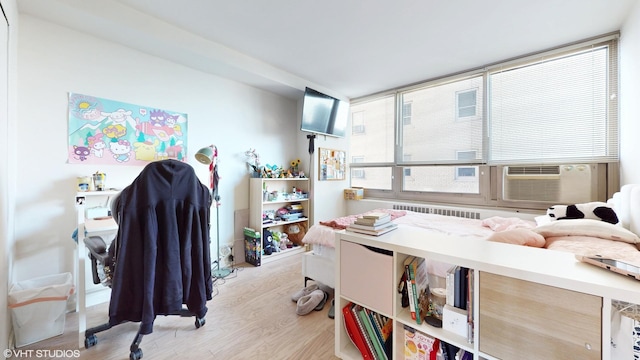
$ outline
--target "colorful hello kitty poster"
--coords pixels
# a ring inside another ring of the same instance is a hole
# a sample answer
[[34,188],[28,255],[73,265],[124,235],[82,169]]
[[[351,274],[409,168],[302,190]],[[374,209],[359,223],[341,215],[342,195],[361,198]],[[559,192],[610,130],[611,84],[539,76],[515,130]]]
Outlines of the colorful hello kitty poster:
[[69,127],[68,164],[125,165],[144,165],[152,161],[167,159],[176,159],[182,161],[186,158],[187,144],[187,115],[170,111],[136,105],[74,93],[69,93]]

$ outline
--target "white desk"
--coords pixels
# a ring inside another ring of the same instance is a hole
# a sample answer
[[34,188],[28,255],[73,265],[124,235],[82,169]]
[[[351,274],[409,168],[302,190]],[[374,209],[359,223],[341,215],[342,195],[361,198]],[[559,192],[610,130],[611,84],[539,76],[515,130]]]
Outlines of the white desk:
[[[75,199],[75,205],[77,213],[77,244],[75,256],[77,261],[74,266],[76,291],[76,310],[78,313],[78,334],[79,348],[84,348],[84,337],[86,329],[86,312],[87,302],[86,269],[88,257],[87,250],[84,243],[85,231],[85,212],[86,208],[101,205],[105,205],[109,197],[113,197],[119,193],[119,191],[109,190],[107,191],[97,191],[77,192]],[[86,236],[104,234],[104,231],[97,233],[88,233]],[[105,300],[109,300],[107,296]]]

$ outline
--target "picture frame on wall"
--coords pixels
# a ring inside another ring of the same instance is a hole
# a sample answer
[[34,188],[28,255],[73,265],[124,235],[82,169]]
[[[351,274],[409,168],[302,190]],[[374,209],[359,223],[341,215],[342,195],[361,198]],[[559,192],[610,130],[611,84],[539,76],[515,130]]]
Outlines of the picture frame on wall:
[[319,158],[318,181],[336,180],[345,180],[346,176],[346,152],[342,150],[323,148],[319,148]]

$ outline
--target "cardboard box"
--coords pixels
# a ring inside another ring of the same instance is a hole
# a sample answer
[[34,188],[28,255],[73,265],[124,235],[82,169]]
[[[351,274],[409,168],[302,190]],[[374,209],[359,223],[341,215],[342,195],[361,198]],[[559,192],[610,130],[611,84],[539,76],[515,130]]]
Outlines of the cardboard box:
[[364,189],[362,188],[347,188],[349,189],[344,189],[344,199],[347,200],[362,200],[364,195]]
[[261,264],[262,247],[261,234],[253,229],[244,227],[245,253],[245,260],[246,262],[255,266],[260,266]]
[[414,329],[404,326],[405,335],[404,358],[406,360],[429,360],[435,339]]

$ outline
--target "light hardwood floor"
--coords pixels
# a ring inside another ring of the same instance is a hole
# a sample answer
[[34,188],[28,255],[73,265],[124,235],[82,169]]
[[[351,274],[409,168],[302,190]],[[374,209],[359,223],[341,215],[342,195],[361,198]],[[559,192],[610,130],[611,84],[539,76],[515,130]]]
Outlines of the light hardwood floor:
[[[301,316],[296,315],[296,304],[291,299],[291,295],[303,287],[304,283],[301,273],[301,255],[295,255],[257,267],[242,263],[232,275],[216,283],[213,299],[208,302],[208,312],[205,325],[197,330],[194,325],[194,318],[181,318],[177,316],[161,316],[156,319],[153,333],[143,337],[140,347],[143,352],[143,360],[172,359],[339,359],[334,356],[334,320],[327,316],[333,293],[322,311],[312,311],[309,315]],[[129,347],[138,329],[138,323],[124,323],[98,334],[98,344],[88,349],[81,348],[79,359],[129,359]],[[18,349],[23,350],[73,350],[77,349],[77,317],[75,313],[68,313],[64,334]],[[88,308],[88,327],[99,325],[107,321],[108,303]]]

